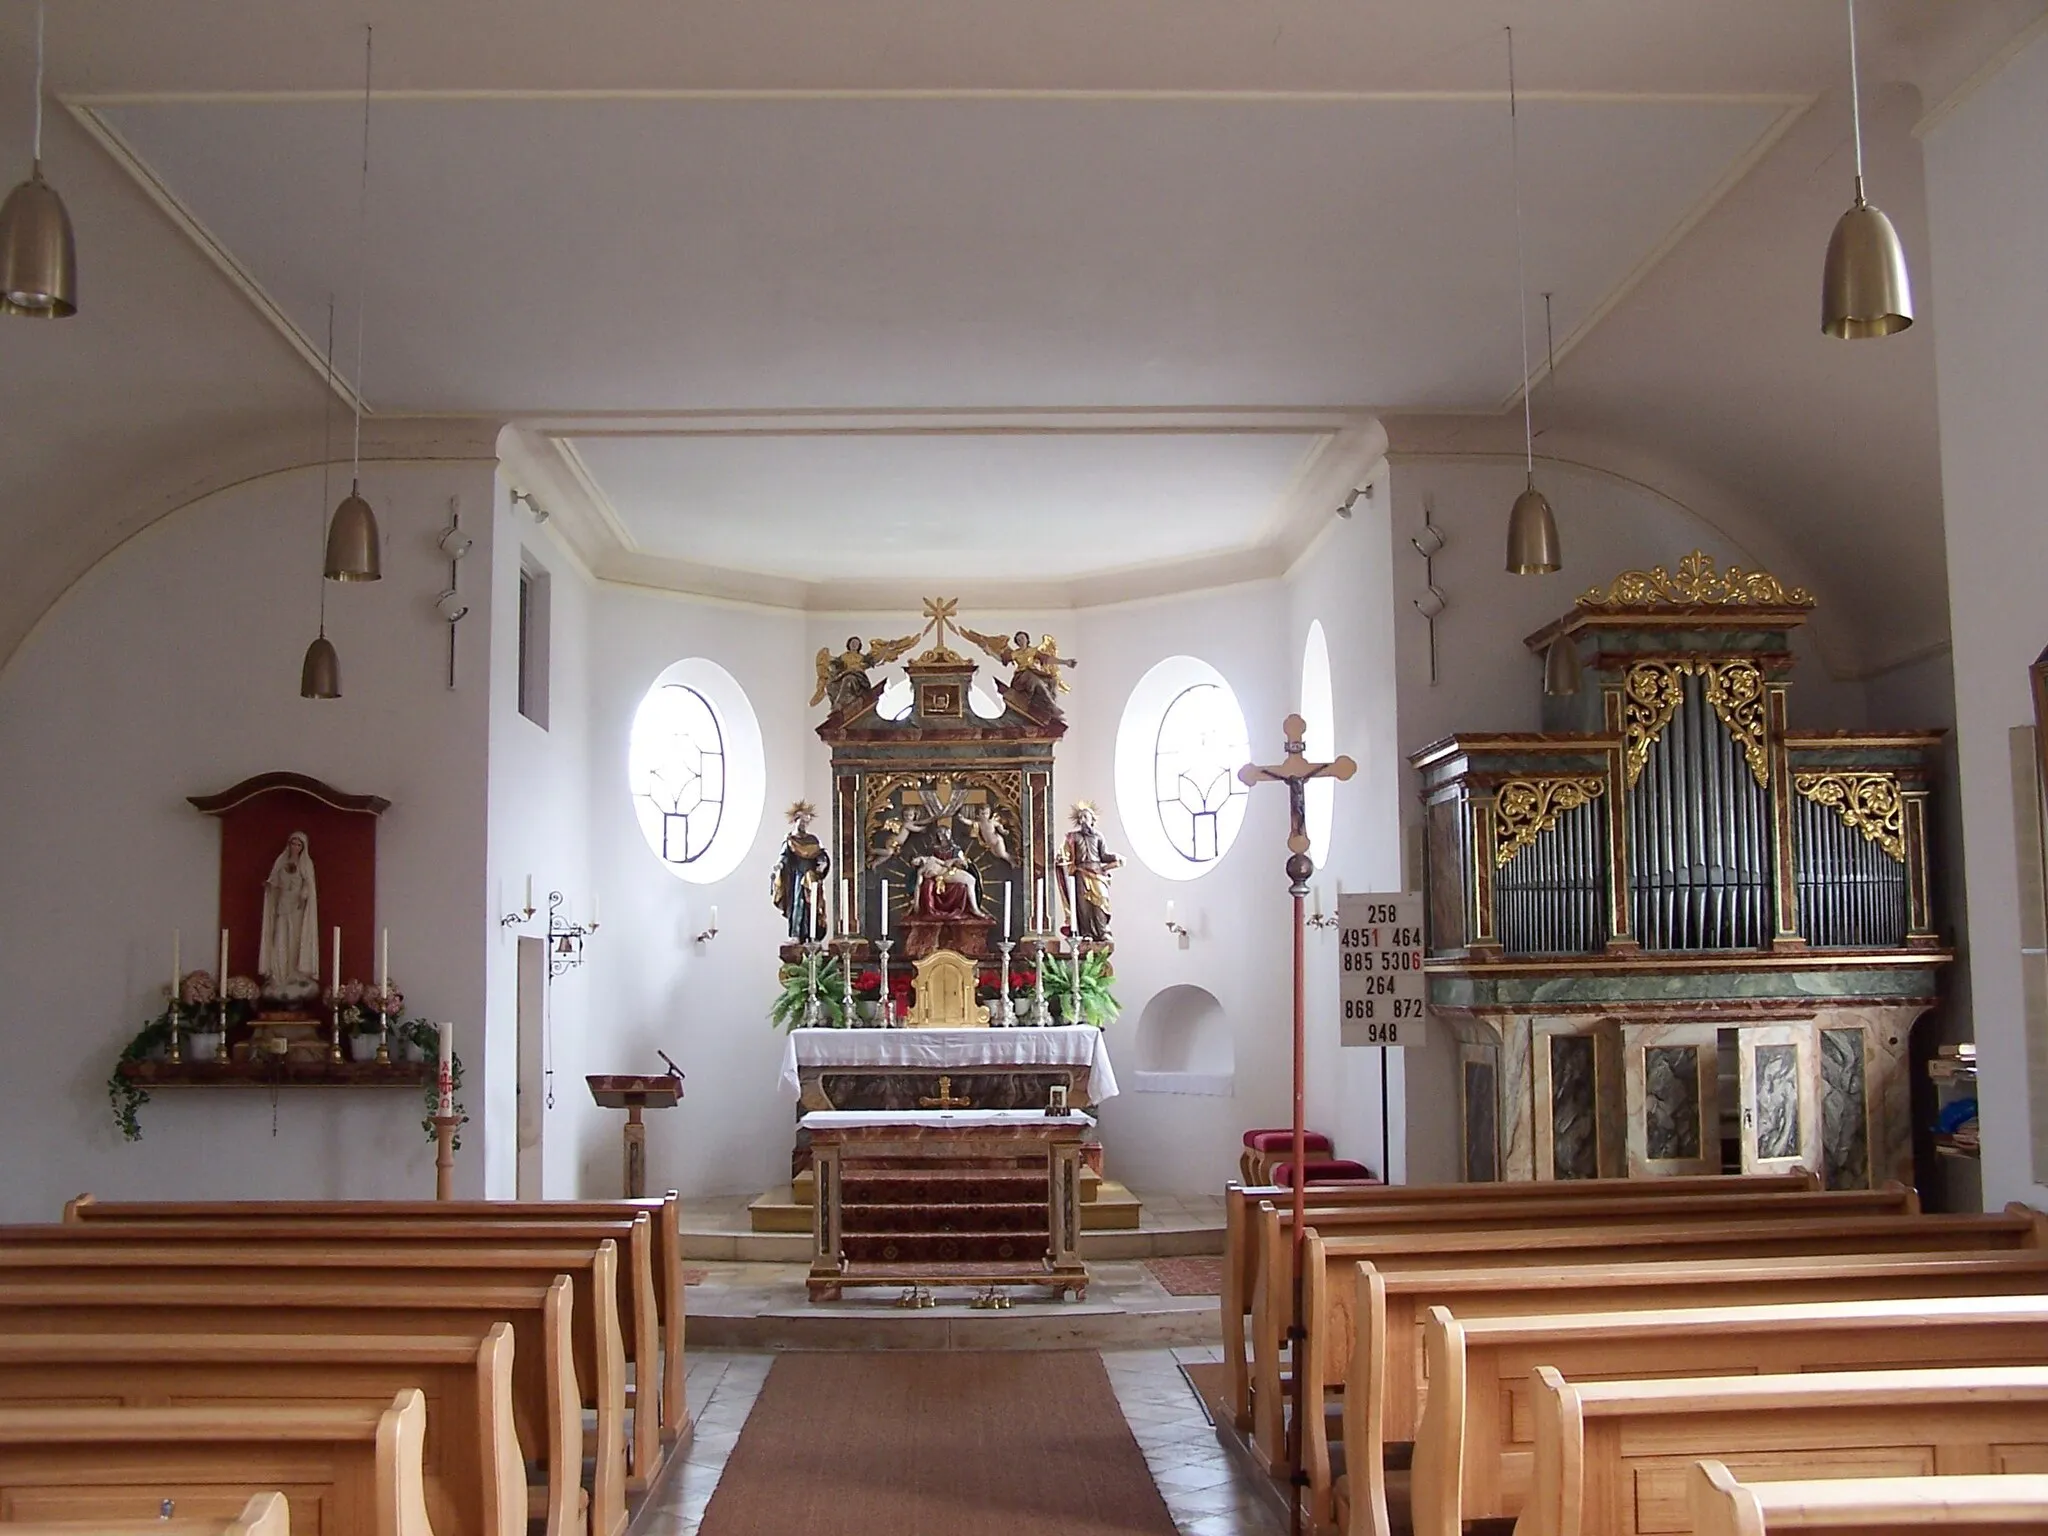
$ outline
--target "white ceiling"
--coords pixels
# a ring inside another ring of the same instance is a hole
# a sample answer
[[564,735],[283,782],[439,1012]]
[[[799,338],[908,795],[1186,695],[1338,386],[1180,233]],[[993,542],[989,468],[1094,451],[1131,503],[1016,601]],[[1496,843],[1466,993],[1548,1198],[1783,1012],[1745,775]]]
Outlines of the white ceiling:
[[[129,166],[63,116],[51,122],[46,162],[80,229],[86,313],[60,327],[8,327],[0,388],[18,450],[0,464],[0,657],[91,559],[198,487],[316,431],[317,387],[303,347],[334,288],[349,322],[361,20],[377,22],[376,219],[366,389],[378,410],[512,419],[552,462],[607,573],[714,589],[717,568],[785,575],[756,595],[832,607],[817,542],[897,512],[896,540],[928,543],[932,510],[959,496],[963,561],[985,561],[1006,525],[1117,503],[1124,520],[1090,517],[1075,558],[1109,572],[1135,550],[1188,571],[1269,570],[1279,540],[1370,450],[1367,412],[1501,411],[1517,376],[1500,26],[1515,23],[1522,65],[1531,284],[1554,291],[1563,359],[1552,420],[1719,487],[1843,596],[1884,595],[1868,656],[1943,630],[1930,324],[1883,348],[1828,348],[1810,336],[1815,256],[1847,187],[1840,0],[1447,0],[1112,0],[1053,10],[1033,0],[763,0],[741,7],[597,0],[439,0],[435,3],[69,0],[51,16],[51,90],[137,157]],[[1918,151],[1908,126],[2047,8],[2048,0],[1863,0],[1866,78],[1876,109],[1872,192],[1899,217],[1926,289]],[[0,123],[25,118],[31,17],[23,6],[0,15]],[[216,242],[245,289],[210,267],[193,235]],[[842,574],[881,543],[835,552]],[[1333,444],[1296,476],[1304,442]]]
[[572,449],[604,492],[630,549],[815,583],[836,578],[926,580],[963,575],[996,576],[1014,565],[1026,543],[1042,566],[1095,573],[1247,549],[1277,534],[1285,498],[1328,438],[1290,433],[871,434],[579,437]]

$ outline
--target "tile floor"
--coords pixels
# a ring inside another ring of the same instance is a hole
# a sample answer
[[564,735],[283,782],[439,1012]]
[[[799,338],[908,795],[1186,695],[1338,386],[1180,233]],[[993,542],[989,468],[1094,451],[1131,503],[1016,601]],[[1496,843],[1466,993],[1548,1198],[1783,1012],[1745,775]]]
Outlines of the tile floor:
[[[1181,1536],[1280,1536],[1287,1524],[1270,1482],[1250,1470],[1225,1448],[1178,1366],[1220,1359],[1216,1346],[1108,1351],[1102,1355],[1115,1393]],[[695,1536],[725,1463],[775,1357],[771,1353],[707,1352],[694,1353],[688,1362],[687,1397],[697,1427],[683,1464],[671,1471],[656,1505],[642,1512],[634,1536]]]

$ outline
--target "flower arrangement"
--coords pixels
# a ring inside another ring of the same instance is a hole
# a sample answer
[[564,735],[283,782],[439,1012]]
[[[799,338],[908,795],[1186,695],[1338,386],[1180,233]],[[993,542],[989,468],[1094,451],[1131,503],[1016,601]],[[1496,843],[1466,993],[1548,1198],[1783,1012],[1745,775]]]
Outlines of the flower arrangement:
[[[775,1027],[786,1030],[800,1027],[807,1011],[810,994],[810,973],[806,962],[793,962],[782,966],[778,974],[779,991],[769,1010],[770,1019]],[[818,964],[816,986],[820,1005],[825,1017],[825,1027],[838,1028],[847,1027],[843,1009],[843,977],[840,958],[832,955]],[[860,977],[856,975],[857,996]]]
[[337,991],[327,993],[325,1004],[330,1009],[338,1009],[341,1026],[345,1032],[355,1035],[376,1035],[382,1031],[388,1018],[395,1033],[402,1019],[405,999],[401,992],[387,981],[382,992],[357,980],[350,980]]
[[[1113,975],[1108,957],[1099,950],[1088,950],[1081,955],[1079,970],[1078,1000],[1080,1020],[1098,1028],[1104,1027],[1118,1016],[1121,1008],[1111,989]],[[1047,954],[1043,959],[1046,999],[1056,1016],[1070,1020],[1074,1019],[1076,987],[1073,960]]]

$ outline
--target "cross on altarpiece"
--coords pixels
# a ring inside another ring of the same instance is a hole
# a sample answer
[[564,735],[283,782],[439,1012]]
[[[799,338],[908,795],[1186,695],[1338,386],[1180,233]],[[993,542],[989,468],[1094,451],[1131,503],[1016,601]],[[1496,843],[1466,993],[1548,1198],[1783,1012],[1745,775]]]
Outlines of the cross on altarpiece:
[[1291,881],[1290,890],[1297,898],[1306,896],[1313,865],[1307,856],[1310,845],[1305,816],[1305,787],[1312,780],[1324,778],[1347,782],[1356,772],[1355,760],[1344,754],[1322,764],[1307,760],[1305,742],[1306,722],[1299,714],[1288,715],[1283,725],[1286,756],[1281,763],[1268,767],[1247,763],[1237,774],[1241,782],[1252,787],[1267,781],[1286,784],[1290,799],[1289,857],[1286,868]]

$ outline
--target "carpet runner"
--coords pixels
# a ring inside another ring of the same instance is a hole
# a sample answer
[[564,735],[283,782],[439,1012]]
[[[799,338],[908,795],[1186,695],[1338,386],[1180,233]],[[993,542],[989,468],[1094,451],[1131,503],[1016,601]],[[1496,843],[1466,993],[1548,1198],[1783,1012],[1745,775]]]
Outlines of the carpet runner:
[[706,1509],[699,1536],[758,1536],[768,1532],[828,1536],[1174,1536],[1175,1528],[1096,1354],[1044,1351],[921,1353],[871,1352],[784,1355],[775,1361]]

